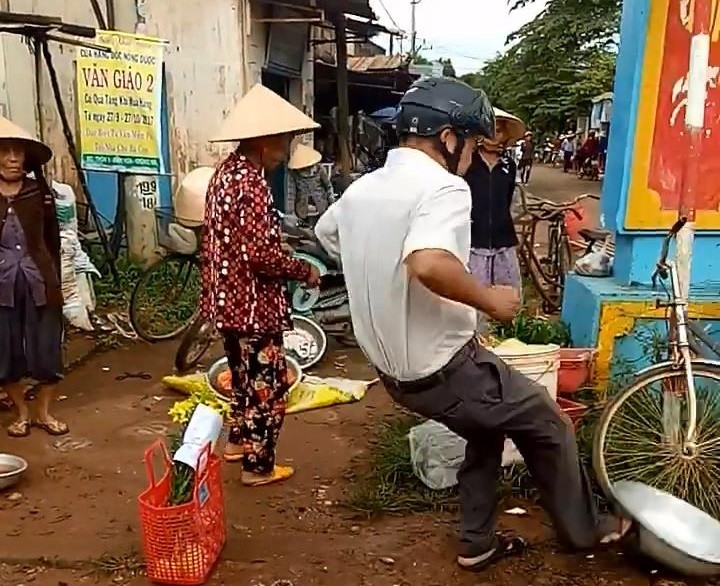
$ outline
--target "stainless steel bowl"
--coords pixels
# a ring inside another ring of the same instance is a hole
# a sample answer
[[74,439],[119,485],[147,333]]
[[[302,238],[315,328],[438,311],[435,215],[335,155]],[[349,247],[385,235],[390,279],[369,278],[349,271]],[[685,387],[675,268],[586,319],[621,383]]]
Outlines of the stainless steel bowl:
[[292,315],[293,330],[285,333],[284,338],[284,345],[286,356],[295,360],[300,365],[302,369],[308,369],[315,365],[322,360],[327,350],[328,343],[326,335],[323,329],[313,320],[303,316],[297,315]]
[[[213,390],[218,398],[224,401],[229,401],[230,398],[226,396],[219,390],[219,386],[217,384],[217,379],[221,372],[227,369],[227,358],[223,357],[211,365],[207,372],[207,380],[209,385]],[[303,375],[302,370],[296,360],[288,356],[286,356],[288,367],[291,370],[295,373],[296,377],[295,383],[291,386],[290,391],[294,390],[300,383]]]
[[21,457],[9,454],[0,453],[0,491],[9,488],[17,484],[21,479],[28,467],[27,462]]
[[641,552],[669,568],[686,575],[707,577],[720,575],[720,522],[692,505],[669,494],[641,483],[629,481],[621,481],[614,484],[613,489],[614,495],[622,511],[636,522],[638,529],[638,547]]

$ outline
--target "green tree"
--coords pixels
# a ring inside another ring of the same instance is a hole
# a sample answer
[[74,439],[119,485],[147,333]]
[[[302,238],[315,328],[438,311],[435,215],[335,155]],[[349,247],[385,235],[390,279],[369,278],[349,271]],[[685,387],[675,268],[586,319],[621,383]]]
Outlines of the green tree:
[[[612,88],[621,6],[621,0],[548,0],[544,10],[533,20],[510,35],[507,49],[487,62],[480,72],[462,76],[465,81],[486,91],[493,103],[520,116],[532,126],[548,131],[560,131],[581,111],[586,111],[592,97]],[[510,9],[518,9],[536,0],[509,0]]]

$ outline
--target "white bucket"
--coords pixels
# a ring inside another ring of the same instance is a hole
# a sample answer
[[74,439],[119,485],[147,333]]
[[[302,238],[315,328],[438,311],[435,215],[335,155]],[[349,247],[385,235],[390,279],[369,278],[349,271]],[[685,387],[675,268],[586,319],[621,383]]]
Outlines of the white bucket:
[[544,386],[553,399],[557,398],[558,375],[560,364],[560,347],[554,344],[542,345],[528,345],[520,343],[511,344],[514,340],[505,342],[494,348],[489,348],[507,364],[520,372],[531,380]]
[[[560,364],[560,347],[554,344],[542,345],[528,345],[515,340],[508,340],[493,348],[489,348],[507,364],[520,372],[531,380],[544,386],[553,399],[557,398],[558,375]],[[502,466],[508,466],[512,464],[524,462],[514,443],[506,438],[502,461]]]

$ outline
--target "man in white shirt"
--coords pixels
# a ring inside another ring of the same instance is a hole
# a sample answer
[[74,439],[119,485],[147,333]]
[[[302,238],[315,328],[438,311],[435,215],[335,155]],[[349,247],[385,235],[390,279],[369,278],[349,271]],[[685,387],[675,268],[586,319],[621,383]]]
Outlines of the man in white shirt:
[[317,223],[316,235],[329,253],[341,259],[350,299],[355,336],[395,401],[416,413],[440,422],[468,440],[465,462],[458,476],[462,509],[460,566],[478,571],[502,557],[522,551],[526,545],[522,539],[501,536],[495,533],[496,495],[505,435],[512,437],[524,457],[561,536],[573,547],[588,548],[596,542],[597,523],[593,500],[579,463],[573,428],[544,388],[509,367],[475,341],[477,309],[499,320],[511,320],[520,308],[518,292],[506,287],[485,288],[466,270],[470,252],[470,189],[462,178],[479,140],[494,136],[495,124],[493,110],[485,95],[456,80],[433,78],[417,81],[401,100],[397,123],[402,145],[390,152],[383,168],[357,179]]
[[563,172],[567,173],[572,167],[573,158],[575,155],[575,139],[574,134],[570,134],[565,137],[561,145],[561,150],[563,154],[564,161]]

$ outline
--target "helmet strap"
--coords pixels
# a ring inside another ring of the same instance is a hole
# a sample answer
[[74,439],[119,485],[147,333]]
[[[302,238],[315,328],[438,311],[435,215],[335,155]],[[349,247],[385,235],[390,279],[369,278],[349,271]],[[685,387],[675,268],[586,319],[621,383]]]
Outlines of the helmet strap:
[[465,137],[461,134],[454,130],[453,129],[457,142],[455,151],[451,153],[444,142],[440,139],[439,135],[435,135],[435,145],[438,151],[441,153],[449,171],[454,174],[457,174],[460,160],[465,143]]

